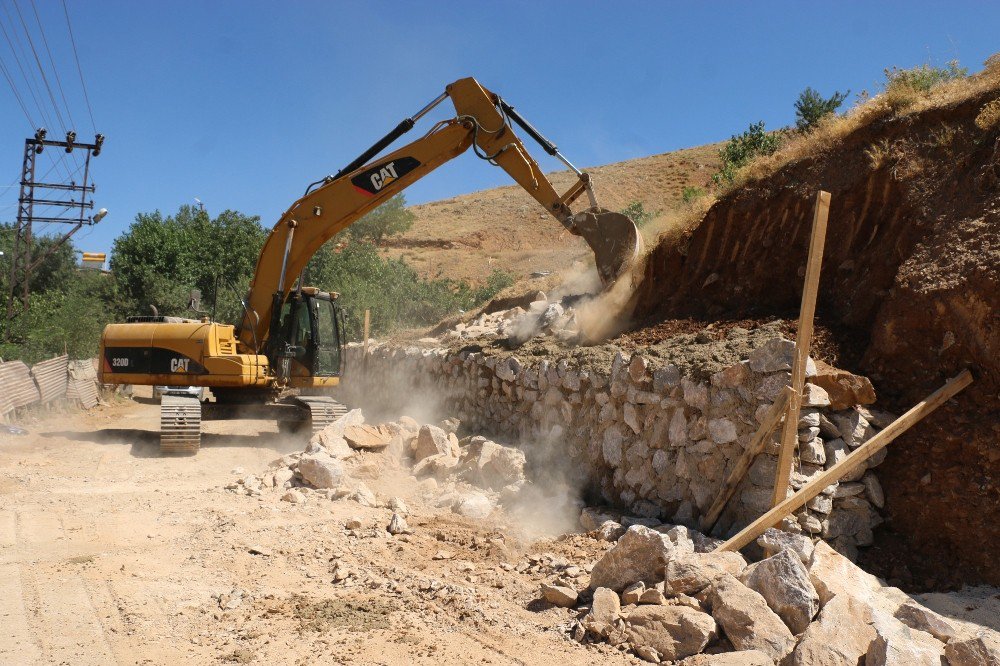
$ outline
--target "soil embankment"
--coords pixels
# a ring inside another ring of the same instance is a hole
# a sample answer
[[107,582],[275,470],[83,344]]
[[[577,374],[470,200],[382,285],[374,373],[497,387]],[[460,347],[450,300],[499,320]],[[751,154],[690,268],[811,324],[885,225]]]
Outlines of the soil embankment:
[[866,565],[900,585],[929,588],[974,581],[1000,582],[1000,562],[985,544],[1000,544],[1000,458],[996,445],[1000,427],[1000,318],[1000,124],[983,129],[974,122],[984,106],[999,97],[995,87],[945,106],[877,120],[859,128],[819,154],[786,164],[770,177],[750,182],[720,199],[681,243],[664,243],[652,251],[640,289],[637,317],[647,323],[686,317],[711,321],[745,317],[787,316],[798,308],[815,193],[818,188],[833,193],[818,310],[819,321],[835,335],[844,354],[837,364],[872,378],[881,404],[898,412],[907,408],[968,366],[978,378],[973,386],[893,445],[883,471],[889,519]]

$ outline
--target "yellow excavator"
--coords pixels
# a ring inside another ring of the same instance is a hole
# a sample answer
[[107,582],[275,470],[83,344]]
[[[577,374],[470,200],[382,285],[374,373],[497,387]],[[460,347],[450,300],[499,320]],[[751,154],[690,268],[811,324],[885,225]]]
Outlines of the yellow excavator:
[[[440,165],[471,148],[478,157],[502,168],[572,234],[581,236],[592,248],[601,280],[607,287],[625,273],[640,253],[641,239],[633,222],[624,215],[599,208],[589,175],[579,170],[508,103],[469,77],[446,86],[445,91],[413,116],[406,119],[338,173],[313,182],[272,228],[260,254],[238,327],[209,320],[154,315],[129,317],[126,323],[108,325],[102,334],[99,377],[102,383],[178,387],[176,394],[167,389],[161,400],[160,447],[163,453],[195,453],[200,445],[202,419],[274,418],[282,430],[319,430],[347,410],[327,393],[340,382],[343,368],[344,323],[337,294],[302,285],[302,273],[311,257],[333,236]],[[514,132],[513,123],[578,175],[576,182],[564,193],[559,195]],[[450,97],[457,115],[434,125],[423,137],[383,157],[378,156],[431,110]],[[178,389],[192,386],[209,387],[216,400],[208,403]],[[569,206],[586,193],[590,207],[574,215]]]

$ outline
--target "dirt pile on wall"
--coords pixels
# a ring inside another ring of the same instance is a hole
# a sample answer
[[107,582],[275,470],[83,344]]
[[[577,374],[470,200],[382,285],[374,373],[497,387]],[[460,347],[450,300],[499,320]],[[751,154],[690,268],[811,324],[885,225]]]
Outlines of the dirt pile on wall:
[[868,565],[897,584],[926,588],[973,581],[1000,582],[1000,563],[993,547],[1000,543],[1000,450],[995,446],[1000,430],[1000,317],[1000,123],[983,124],[983,108],[1000,97],[1000,85],[987,90],[979,85],[975,94],[943,106],[901,116],[886,117],[859,128],[819,154],[786,164],[770,177],[748,183],[720,199],[681,243],[664,243],[652,251],[640,289],[637,317],[650,321],[688,316],[709,320],[743,316],[785,315],[798,309],[815,193],[820,188],[833,193],[817,318],[854,350],[851,370],[873,378],[882,404],[901,412],[967,366],[976,373],[977,383],[892,446],[883,473],[890,521],[879,538],[883,548]]

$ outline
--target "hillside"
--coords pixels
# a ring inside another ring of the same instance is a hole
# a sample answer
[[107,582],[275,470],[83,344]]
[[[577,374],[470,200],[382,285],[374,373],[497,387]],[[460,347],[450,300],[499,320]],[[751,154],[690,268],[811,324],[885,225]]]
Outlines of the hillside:
[[[535,271],[556,271],[588,256],[589,250],[583,241],[569,234],[517,185],[511,185],[411,207],[416,216],[413,227],[407,233],[388,242],[386,253],[395,257],[401,256],[423,276],[464,279],[477,284],[494,268],[502,268],[520,279]],[[718,167],[718,145],[708,145],[597,167],[590,170],[601,205],[618,211],[634,201],[641,202],[647,211],[667,211],[680,203],[682,190],[686,186],[705,187]],[[575,177],[570,171],[560,171],[548,175],[558,190],[566,189]]]

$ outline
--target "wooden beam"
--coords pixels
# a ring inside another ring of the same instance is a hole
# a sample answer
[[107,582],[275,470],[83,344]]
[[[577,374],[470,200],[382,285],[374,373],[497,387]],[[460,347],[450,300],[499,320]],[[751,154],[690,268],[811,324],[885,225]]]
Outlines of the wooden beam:
[[755,459],[764,450],[767,440],[779,424],[788,404],[793,389],[786,386],[780,393],[749,443],[721,488],[715,500],[706,514],[702,517],[700,524],[702,533],[708,534],[713,527]]
[[792,388],[794,393],[790,398],[787,413],[782,431],[777,470],[771,505],[776,506],[787,497],[793,459],[798,441],[798,423],[805,380],[805,373],[811,342],[816,302],[821,272],[831,195],[824,191],[818,191],[816,199],[804,284],[801,302],[792,372]]
[[964,370],[936,391],[912,408],[841,461],[808,482],[798,491],[770,510],[723,544],[717,549],[724,551],[738,551],[760,536],[767,528],[771,527],[821,493],[822,490],[853,470],[960,391],[972,383],[973,379],[969,370]]
[[364,357],[367,357],[369,350],[370,321],[370,309],[366,309],[364,312],[364,319],[363,330],[364,342],[363,351]]

